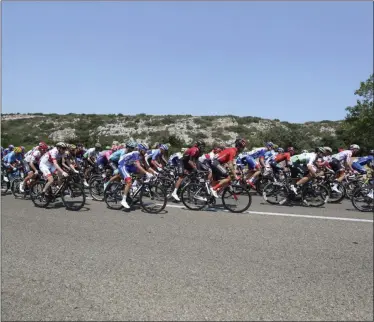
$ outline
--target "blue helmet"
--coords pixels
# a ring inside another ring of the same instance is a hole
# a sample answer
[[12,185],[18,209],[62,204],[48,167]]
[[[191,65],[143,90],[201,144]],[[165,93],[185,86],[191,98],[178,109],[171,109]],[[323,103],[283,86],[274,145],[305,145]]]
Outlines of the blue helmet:
[[147,151],[149,148],[147,144],[143,143],[139,143],[138,146],[138,150],[140,150]]
[[267,142],[266,145],[266,147],[274,147],[274,143],[272,142]]
[[136,148],[137,147],[137,143],[134,141],[129,141],[126,143],[126,147],[129,148]]
[[159,148],[164,150],[167,151],[168,150],[168,146],[165,144],[161,144]]
[[11,152],[14,148],[14,145],[9,145],[8,148]]

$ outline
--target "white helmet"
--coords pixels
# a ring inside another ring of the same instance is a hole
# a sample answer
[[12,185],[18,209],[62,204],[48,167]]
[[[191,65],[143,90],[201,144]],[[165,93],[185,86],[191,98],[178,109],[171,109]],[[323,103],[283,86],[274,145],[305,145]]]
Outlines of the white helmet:
[[56,145],[57,148],[67,148],[68,146],[66,143],[62,142],[58,142]]
[[360,148],[357,144],[353,144],[351,145],[350,146],[350,150],[356,149],[359,150]]

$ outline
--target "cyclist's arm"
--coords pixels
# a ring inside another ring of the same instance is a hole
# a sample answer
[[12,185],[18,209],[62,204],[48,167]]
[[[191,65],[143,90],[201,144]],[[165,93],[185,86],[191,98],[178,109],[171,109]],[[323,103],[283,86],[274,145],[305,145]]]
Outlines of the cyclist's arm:
[[56,159],[54,159],[53,162],[53,164],[57,170],[61,173],[64,173],[65,171],[61,169],[61,168],[58,163]]
[[147,171],[141,166],[140,161],[139,162],[138,160],[134,162],[134,165],[137,169],[140,174],[147,174]]

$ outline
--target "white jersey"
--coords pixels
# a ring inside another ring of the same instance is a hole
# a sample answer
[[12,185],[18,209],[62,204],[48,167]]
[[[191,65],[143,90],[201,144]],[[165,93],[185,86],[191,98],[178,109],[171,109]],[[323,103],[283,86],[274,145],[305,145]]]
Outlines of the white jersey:
[[32,162],[33,163],[39,163],[40,160],[42,156],[41,152],[38,147],[36,147],[32,150],[28,152],[32,152],[25,155],[25,161],[28,163]]
[[183,157],[182,153],[178,152],[176,153],[175,153],[169,157],[168,162],[168,164],[173,164],[178,160],[179,160]]
[[351,160],[352,155],[352,151],[350,150],[345,150],[343,151],[333,155],[332,158],[335,159],[336,159],[341,162],[345,161],[345,162],[349,163]]
[[97,150],[95,148],[91,148],[89,149],[84,153],[84,157],[88,158],[89,157],[93,157],[97,158],[99,155],[99,151],[95,151]]
[[200,162],[204,162],[206,160],[212,160],[218,155],[213,153],[215,152],[211,151],[210,153],[206,154],[204,154],[198,158],[199,163]]
[[61,153],[60,155],[57,148],[56,147],[51,150],[45,153],[40,159],[40,165],[44,164],[45,165],[49,166],[53,164],[53,161],[56,161],[61,159],[62,157]]

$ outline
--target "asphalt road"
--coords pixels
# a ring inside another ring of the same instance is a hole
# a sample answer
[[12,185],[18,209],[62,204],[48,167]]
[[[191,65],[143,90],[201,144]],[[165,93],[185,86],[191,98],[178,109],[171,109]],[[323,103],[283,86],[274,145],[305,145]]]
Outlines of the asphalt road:
[[255,196],[249,213],[236,214],[220,211],[191,212],[176,204],[170,204],[165,213],[154,215],[144,213],[139,210],[130,212],[108,210],[104,203],[87,200],[86,207],[79,212],[70,212],[60,207],[49,209],[37,209],[29,200],[15,200],[12,195],[2,197],[2,320],[248,320],[373,320],[373,214],[356,212],[347,200],[338,205],[329,205],[320,209],[265,205],[260,197]]

